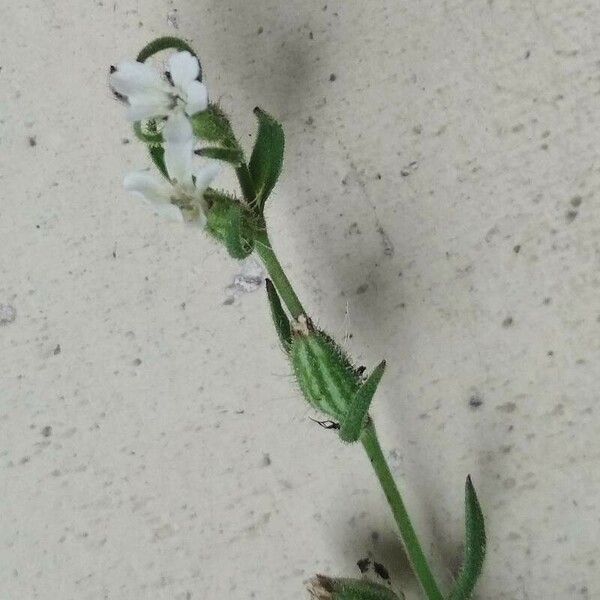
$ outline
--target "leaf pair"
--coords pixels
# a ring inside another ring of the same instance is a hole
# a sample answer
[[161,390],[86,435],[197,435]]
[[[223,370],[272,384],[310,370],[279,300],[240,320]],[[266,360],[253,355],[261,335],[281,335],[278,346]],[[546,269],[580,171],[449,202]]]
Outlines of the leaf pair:
[[211,104],[208,109],[191,117],[194,131],[200,139],[220,145],[202,148],[197,154],[210,158],[226,161],[235,167],[245,200],[254,209],[257,216],[262,216],[265,202],[274,188],[280,174],[283,162],[284,142],[284,134],[281,125],[269,115],[258,107],[253,110],[258,119],[259,125],[256,140],[249,163],[245,163],[244,154],[233,134],[230,123],[220,108]]

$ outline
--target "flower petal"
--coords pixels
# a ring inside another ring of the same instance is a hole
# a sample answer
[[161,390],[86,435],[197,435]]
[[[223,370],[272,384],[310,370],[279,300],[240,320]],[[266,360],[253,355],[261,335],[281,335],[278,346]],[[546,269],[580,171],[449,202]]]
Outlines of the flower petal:
[[169,86],[161,77],[159,73],[148,65],[135,61],[123,61],[117,66],[116,71],[110,75],[110,85],[119,93],[126,96],[138,94],[154,90],[157,91],[165,91]]
[[170,111],[171,99],[167,93],[152,92],[133,95],[128,97],[129,106],[127,112],[127,118],[131,121],[138,121],[168,115]]
[[208,91],[205,85],[201,82],[194,80],[186,86],[183,90],[186,97],[186,106],[185,111],[190,116],[196,113],[206,110],[208,103]]
[[192,184],[192,167],[193,149],[195,141],[192,132],[192,128],[186,116],[180,112],[176,112],[169,117],[163,131],[163,136],[165,140],[164,149],[165,149],[164,158],[166,168],[172,183],[186,188],[190,188]]
[[141,170],[127,174],[124,179],[123,184],[126,190],[140,196],[153,203],[160,204],[170,204],[170,196],[172,188],[165,180],[154,175],[145,170]]
[[176,53],[170,57],[168,62],[171,78],[175,86],[183,89],[199,76],[200,68],[198,59],[187,51],[184,51]]
[[188,222],[188,224],[194,227],[197,227],[201,229],[204,229],[207,223],[207,219],[204,213],[203,212],[199,212],[198,216],[194,219]]
[[221,169],[221,165],[216,161],[212,161],[194,172],[195,182],[195,187],[198,193],[202,193],[209,187],[212,182],[218,175]]
[[174,111],[169,117],[162,131],[165,142],[172,143],[180,143],[192,141],[194,140],[192,127],[187,117],[180,111]]
[[152,207],[154,213],[161,217],[165,218],[170,221],[179,222],[183,222],[184,218],[181,210],[176,206],[172,204],[154,204]]

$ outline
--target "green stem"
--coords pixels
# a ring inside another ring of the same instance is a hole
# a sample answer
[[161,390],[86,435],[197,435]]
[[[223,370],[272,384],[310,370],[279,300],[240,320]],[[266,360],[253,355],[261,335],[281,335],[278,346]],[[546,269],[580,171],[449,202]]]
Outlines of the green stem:
[[397,486],[381,448],[372,420],[364,430],[361,439],[363,445],[383,490],[401,534],[402,539],[412,567],[419,581],[429,600],[442,600],[442,595],[437,585],[426,559]]
[[298,319],[301,315],[305,315],[306,313],[272,248],[266,231],[255,235],[255,247],[269,274],[272,281],[291,314],[294,319]]

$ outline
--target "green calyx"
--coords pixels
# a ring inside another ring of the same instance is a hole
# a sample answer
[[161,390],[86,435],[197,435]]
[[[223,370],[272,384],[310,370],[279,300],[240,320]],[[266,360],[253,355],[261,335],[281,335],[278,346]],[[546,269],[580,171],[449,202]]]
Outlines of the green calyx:
[[271,280],[266,280],[266,288],[273,321],[283,349],[289,355],[299,386],[308,402],[318,410],[340,422],[338,427],[342,441],[350,443],[358,441],[369,422],[369,408],[385,369],[385,361],[381,362],[364,382],[361,371],[355,368],[346,354],[330,336],[314,327],[310,319],[302,314],[292,325],[283,307],[276,289]]
[[209,142],[216,143],[225,148],[240,150],[229,120],[225,114],[218,105],[211,103],[206,110],[193,115],[190,119],[194,133],[198,139]]
[[230,255],[236,259],[243,259],[250,255],[254,248],[255,225],[253,214],[239,201],[224,194],[210,190],[205,193],[205,198],[209,205],[206,230],[225,245]]
[[309,592],[314,600],[400,600],[403,596],[398,595],[388,587],[377,583],[371,582],[365,579],[333,578],[321,575],[318,575],[309,582]]
[[345,353],[333,339],[325,333],[314,328],[309,318],[301,317],[295,324],[289,354],[299,386],[308,402],[315,408],[336,420],[343,421],[348,413],[350,399],[354,397],[361,384],[360,376]]

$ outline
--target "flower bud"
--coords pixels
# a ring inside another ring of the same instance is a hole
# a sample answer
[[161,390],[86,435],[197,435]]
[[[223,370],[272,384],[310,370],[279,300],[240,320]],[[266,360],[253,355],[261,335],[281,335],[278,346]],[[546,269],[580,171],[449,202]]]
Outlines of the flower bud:
[[322,575],[318,575],[309,581],[308,590],[314,600],[399,600],[404,596],[399,596],[388,587],[383,585],[371,582],[365,579],[332,578]]
[[330,336],[314,327],[311,320],[302,315],[293,325],[293,334],[289,353],[298,383],[307,401],[317,409],[336,420],[342,421],[348,412],[350,402],[355,396],[361,384],[361,378],[345,353]]

